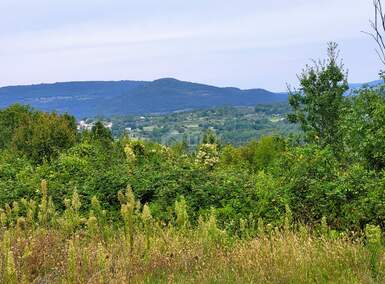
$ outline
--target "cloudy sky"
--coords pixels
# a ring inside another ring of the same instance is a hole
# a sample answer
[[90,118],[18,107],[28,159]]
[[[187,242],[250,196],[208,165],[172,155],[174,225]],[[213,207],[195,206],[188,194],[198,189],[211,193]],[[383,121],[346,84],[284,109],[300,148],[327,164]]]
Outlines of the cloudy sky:
[[309,60],[325,57],[326,42],[335,41],[340,44],[341,54],[348,69],[350,82],[364,82],[377,79],[381,66],[374,50],[375,43],[360,31],[368,29],[373,12],[372,0],[158,0],[0,0],[0,86],[48,82],[88,80],[150,80],[163,77],[175,77],[179,79],[223,86],[234,86],[244,88],[261,87],[277,91],[285,90],[286,83],[296,85],[296,75]]

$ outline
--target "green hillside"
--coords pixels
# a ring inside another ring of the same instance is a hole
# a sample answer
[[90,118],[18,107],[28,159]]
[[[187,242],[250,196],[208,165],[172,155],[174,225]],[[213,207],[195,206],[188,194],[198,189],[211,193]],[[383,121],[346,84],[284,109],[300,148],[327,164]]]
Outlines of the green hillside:
[[220,139],[222,143],[227,144],[240,145],[259,138],[265,135],[271,135],[275,134],[280,135],[287,136],[291,134],[298,133],[298,127],[288,122],[286,117],[290,110],[289,104],[284,103],[271,105],[258,105],[255,107],[224,107],[205,110],[187,111],[161,115],[113,116],[109,118],[100,117],[95,119],[87,119],[86,123],[91,125],[99,119],[106,123],[112,123],[112,132],[115,137],[118,137],[125,133],[131,138],[151,140],[163,144],[170,145],[184,141],[191,147],[195,147],[200,143],[203,133],[209,129],[213,130]]

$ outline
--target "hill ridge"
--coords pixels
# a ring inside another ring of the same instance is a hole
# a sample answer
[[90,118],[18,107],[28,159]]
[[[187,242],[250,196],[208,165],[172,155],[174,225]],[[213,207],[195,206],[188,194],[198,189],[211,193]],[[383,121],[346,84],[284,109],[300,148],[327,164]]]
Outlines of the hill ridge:
[[235,87],[219,87],[210,85],[179,80],[174,78],[161,78],[153,81],[121,80],[117,81],[78,81],[47,83],[28,85],[8,86],[0,88],[0,108],[16,103],[28,104],[38,109],[46,111],[68,112],[80,118],[101,115],[105,116],[155,113],[167,113],[183,109],[199,109],[223,106],[252,106],[258,104],[265,104],[287,101],[287,94],[271,92],[261,88],[243,90]]

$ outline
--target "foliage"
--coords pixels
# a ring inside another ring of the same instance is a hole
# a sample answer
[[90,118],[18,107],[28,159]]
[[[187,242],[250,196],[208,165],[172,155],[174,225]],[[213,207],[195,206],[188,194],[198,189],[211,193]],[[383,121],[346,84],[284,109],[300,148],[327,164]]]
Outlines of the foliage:
[[27,106],[23,106],[18,104],[16,104],[0,111],[0,149],[3,149],[10,145],[13,139],[13,137],[17,128],[28,123],[31,119],[33,115],[33,112],[31,108]]
[[62,115],[58,115],[54,113],[46,113],[34,111],[28,107],[18,105],[14,105],[4,110],[0,111],[0,149],[4,149],[12,146],[14,150],[22,153],[36,163],[41,163],[45,160],[50,160],[58,156],[59,152],[69,148],[75,144],[77,137],[76,123],[74,117],[67,114]]
[[329,43],[327,60],[323,62],[315,62],[315,66],[308,66],[299,77],[300,83],[300,90],[289,95],[289,102],[293,109],[293,113],[288,116],[290,121],[299,123],[309,142],[314,142],[322,146],[329,145],[338,145],[340,141],[340,135],[338,125],[340,122],[344,101],[344,93],[348,90],[347,77],[343,69],[343,65],[338,62],[337,43]]
[[368,166],[375,169],[385,169],[385,98],[384,87],[381,86],[377,88],[365,88],[358,91],[357,95],[350,99],[348,108],[341,127],[344,133],[344,141],[345,151],[349,153],[354,160],[362,162]]
[[90,131],[90,136],[92,140],[98,141],[106,145],[109,145],[113,140],[112,134],[110,130],[104,126],[102,122],[101,121],[97,121]]
[[[332,148],[310,144],[299,145],[279,136],[267,136],[243,146],[219,145],[213,133],[208,135],[205,141],[212,144],[200,144],[194,152],[187,151],[185,147],[170,147],[147,141],[134,140],[124,136],[116,140],[111,140],[107,130],[101,127],[99,133],[106,133],[98,138],[91,132],[82,132],[78,141],[69,149],[58,152],[57,156],[40,164],[14,150],[11,145],[0,154],[0,201],[2,205],[9,204],[23,197],[36,200],[42,196],[36,189],[42,178],[48,181],[52,201],[60,212],[72,212],[63,200],[71,200],[75,191],[81,203],[86,204],[79,211],[87,211],[94,195],[102,207],[107,208],[111,218],[119,218],[120,204],[116,194],[130,186],[140,202],[147,205],[153,217],[168,222],[177,200],[183,196],[186,203],[186,211],[192,224],[197,224],[199,215],[208,215],[214,207],[219,227],[235,232],[242,231],[243,223],[254,223],[259,217],[274,225],[284,224],[288,206],[293,220],[316,227],[324,217],[334,230],[362,230],[368,222],[385,228],[385,211],[383,187],[385,183],[384,173],[377,167],[367,167],[369,159],[364,156],[352,139],[346,139],[344,146],[350,150],[336,157]],[[371,91],[367,90],[360,93],[348,104],[352,106],[345,119],[344,132],[353,135],[355,125],[350,123],[348,116],[363,108],[361,103]],[[369,133],[366,138],[373,143],[378,143]],[[94,223],[93,215],[89,216],[90,226]],[[362,123],[356,118],[355,123]]]

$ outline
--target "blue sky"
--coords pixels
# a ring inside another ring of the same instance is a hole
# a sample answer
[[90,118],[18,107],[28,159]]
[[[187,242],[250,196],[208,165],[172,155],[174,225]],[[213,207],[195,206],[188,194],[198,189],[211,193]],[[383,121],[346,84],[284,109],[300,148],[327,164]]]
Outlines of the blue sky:
[[296,75],[310,60],[325,57],[326,42],[335,41],[340,44],[341,54],[349,73],[349,82],[364,82],[377,79],[381,66],[375,52],[375,43],[361,31],[369,28],[368,20],[372,17],[372,0],[192,0],[32,0],[0,0],[0,86],[48,82],[87,80],[149,80],[165,77],[175,77],[179,79],[223,86],[234,86],[242,88],[261,87],[276,91],[285,90],[286,84],[296,85]]

